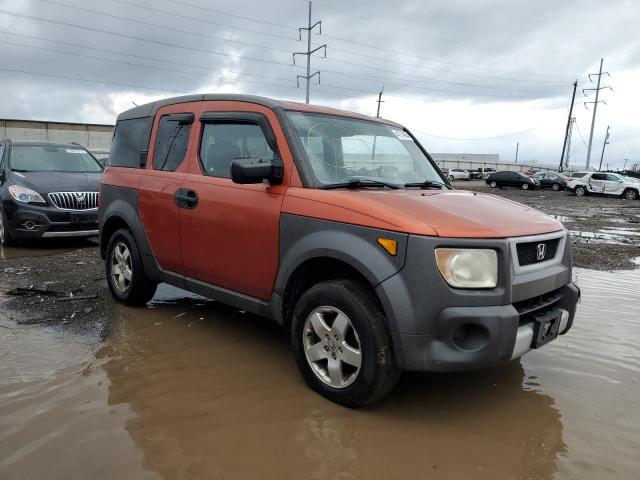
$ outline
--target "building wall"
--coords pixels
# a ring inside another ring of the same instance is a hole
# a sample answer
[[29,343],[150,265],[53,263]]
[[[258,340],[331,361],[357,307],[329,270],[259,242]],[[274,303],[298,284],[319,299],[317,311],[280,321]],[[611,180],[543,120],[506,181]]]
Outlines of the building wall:
[[82,145],[97,156],[102,157],[108,155],[111,143],[114,128],[112,125],[86,124],[55,122],[32,121],[5,119],[0,119],[0,138],[16,141],[45,141],[65,143],[76,142]]
[[449,168],[476,169],[481,167],[486,168],[493,168],[499,171],[518,171],[523,172],[532,169],[539,171],[557,170],[558,166],[549,164],[504,162],[500,160],[499,154],[469,154],[447,153],[429,153],[432,157],[441,168]]

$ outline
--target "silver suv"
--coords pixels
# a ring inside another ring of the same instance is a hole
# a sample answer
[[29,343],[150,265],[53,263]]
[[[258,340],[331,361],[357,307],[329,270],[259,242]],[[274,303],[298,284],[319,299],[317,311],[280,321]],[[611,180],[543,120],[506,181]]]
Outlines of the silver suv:
[[578,196],[583,196],[587,194],[595,194],[616,196],[631,200],[637,199],[640,195],[640,184],[631,181],[625,177],[614,173],[594,172],[575,172],[567,182],[567,189],[571,190]]

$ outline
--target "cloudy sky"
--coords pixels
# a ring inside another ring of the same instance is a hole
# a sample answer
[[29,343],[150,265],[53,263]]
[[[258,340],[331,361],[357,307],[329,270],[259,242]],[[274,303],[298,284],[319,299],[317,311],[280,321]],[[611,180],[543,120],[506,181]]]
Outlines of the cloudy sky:
[[[602,80],[615,90],[602,90],[595,129],[592,162],[599,159],[607,124],[613,126],[605,164],[640,163],[640,34],[640,4],[635,0],[535,0],[403,0],[324,0],[313,3],[313,23],[322,19],[322,35],[313,34],[312,47],[327,44],[326,60],[321,49],[312,59],[312,69],[321,71],[320,86],[314,76],[310,102],[375,115],[377,94],[384,85],[382,116],[401,122],[415,132],[431,152],[499,153],[504,160],[512,160],[519,141],[521,161],[559,162],[574,78],[578,80],[571,164],[585,164],[592,106],[586,110],[582,88],[595,88],[586,75],[597,71],[601,56],[610,75]],[[251,93],[304,102],[304,89],[296,87],[296,76],[305,74],[303,56],[292,66],[292,52],[306,50],[306,41],[298,41],[298,27],[307,25],[308,5],[304,0],[0,0],[0,75],[2,90],[0,117],[113,124],[118,113],[140,103],[185,93],[206,92]]]

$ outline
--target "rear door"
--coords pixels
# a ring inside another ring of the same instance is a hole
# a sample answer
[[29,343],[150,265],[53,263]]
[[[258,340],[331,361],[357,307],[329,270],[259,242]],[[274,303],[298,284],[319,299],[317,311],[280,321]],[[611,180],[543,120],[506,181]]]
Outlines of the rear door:
[[168,271],[180,273],[184,272],[180,234],[180,219],[181,211],[176,202],[176,197],[180,192],[187,169],[186,158],[193,153],[189,146],[193,143],[192,136],[193,132],[192,128],[195,116],[193,107],[187,104],[165,106],[159,110],[154,120],[145,173],[142,177],[139,189],[139,210],[152,251],[161,268]]
[[[191,192],[198,199],[196,207],[182,210],[181,221],[182,248],[186,275],[211,285],[265,300],[270,299],[279,263],[279,231],[281,206],[289,180],[293,162],[277,118],[271,110],[263,106],[242,102],[212,102],[202,102],[198,113],[196,150],[190,160],[190,167],[183,186],[184,192]],[[229,176],[232,160],[243,157],[280,158],[284,164],[284,179],[281,185],[271,185],[267,183],[243,185],[234,183]]]
[[624,183],[622,179],[618,176],[614,174],[606,174],[606,179],[604,182],[604,193],[612,195],[621,195],[624,190]]

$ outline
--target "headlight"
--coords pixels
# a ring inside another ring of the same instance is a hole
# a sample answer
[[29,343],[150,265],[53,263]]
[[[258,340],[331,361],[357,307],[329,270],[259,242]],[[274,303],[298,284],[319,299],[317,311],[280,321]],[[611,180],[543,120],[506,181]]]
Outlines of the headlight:
[[46,204],[46,202],[40,194],[28,188],[16,185],[11,185],[8,189],[11,196],[16,200],[20,202],[29,203],[39,203]]
[[446,248],[437,248],[435,252],[438,269],[449,285],[456,288],[464,288],[468,289],[481,288],[493,288],[497,286],[498,270],[496,250],[487,249],[468,249]]

